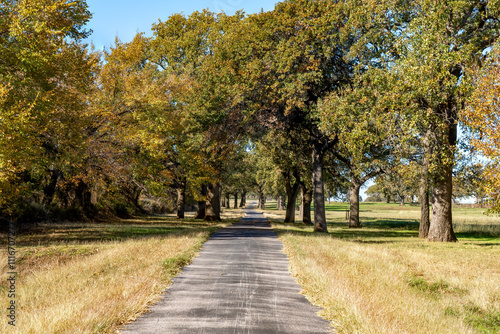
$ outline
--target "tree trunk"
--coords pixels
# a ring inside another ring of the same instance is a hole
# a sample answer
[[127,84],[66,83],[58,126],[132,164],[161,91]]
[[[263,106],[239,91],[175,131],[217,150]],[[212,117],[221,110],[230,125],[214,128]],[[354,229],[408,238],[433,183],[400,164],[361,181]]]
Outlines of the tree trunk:
[[452,189],[453,149],[456,143],[457,125],[454,123],[448,125],[448,133],[441,136],[447,141],[437,147],[442,155],[438,157],[438,164],[437,169],[434,175],[434,179],[432,192],[433,196],[432,211],[432,217],[427,240],[431,241],[450,242],[455,242],[457,239],[454,233],[452,223]]
[[265,201],[266,203],[265,197],[263,193],[264,192],[259,192],[259,209],[264,210],[265,210]]
[[[89,185],[80,178],[75,189],[75,200],[79,203],[83,210],[84,214],[88,217],[92,217],[96,212],[95,207],[92,203],[92,194]],[[126,196],[129,202],[135,206],[139,211],[143,212],[143,210],[138,203],[138,199],[140,195],[141,189],[135,189],[129,191]]]
[[427,238],[428,236],[430,223],[429,208],[429,184],[428,179],[429,175],[429,169],[428,150],[429,149],[425,148],[423,156],[423,161],[422,172],[421,176],[419,193],[420,209],[421,213],[419,229],[419,238]]
[[311,209],[312,195],[312,191],[311,189],[307,189],[305,186],[301,185],[302,191],[302,202],[301,206],[302,210],[302,221],[303,223],[308,225],[312,225],[311,216]]
[[246,205],[246,191],[245,189],[242,193],[242,195],[240,203],[240,207],[245,207]]
[[406,196],[402,195],[400,197],[400,206],[404,206],[405,202],[405,197]]
[[295,183],[291,190],[292,191],[288,198],[286,205],[286,211],[285,218],[284,222],[294,223],[295,221],[295,217],[296,201],[298,193],[299,188],[299,184]]
[[279,195],[277,198],[277,210],[283,210],[282,199],[282,195]]
[[220,214],[220,193],[219,188],[220,186],[218,182],[214,184],[210,183],[207,186],[207,193],[208,199],[206,202],[206,210],[204,219],[208,221],[221,221]]
[[312,160],[313,164],[312,173],[313,195],[314,203],[314,232],[327,232],[326,217],[325,211],[324,192],[323,169],[322,155],[319,148],[313,145]]
[[44,198],[43,197],[43,202],[48,205],[50,205],[54,197],[56,190],[57,185],[59,180],[63,173],[56,169],[50,171],[50,178],[47,185],[43,188]]
[[238,194],[239,193],[235,192],[234,197],[234,209],[237,209],[238,207]]
[[299,220],[303,220],[304,204],[303,199],[304,195],[302,189],[301,192],[301,199],[299,207]]
[[440,178],[438,177],[434,182],[434,186],[432,190],[434,201],[432,205],[432,218],[430,224],[427,240],[432,241],[451,242],[458,241],[454,233],[452,223],[452,206],[451,202],[452,188],[452,167],[451,165],[444,168],[443,176]]
[[296,201],[299,189],[300,184],[298,180],[296,179],[294,185],[293,183],[293,187],[291,184],[290,175],[286,175],[286,190],[287,196],[286,211],[284,223],[294,223],[295,221],[295,211]]
[[221,206],[225,208],[226,206],[226,200],[225,196],[221,196]]
[[[195,219],[203,219],[205,218],[206,210],[206,200],[201,200],[203,201],[198,201],[198,207],[197,214],[195,217]],[[207,195],[207,185],[205,184],[201,186],[201,195],[202,197],[206,197]]]
[[361,186],[360,182],[356,182],[355,180],[351,180],[350,195],[350,209],[349,224],[349,228],[360,228],[361,226],[360,220],[359,217],[359,195]]
[[180,219],[184,218],[185,214],[185,208],[186,188],[186,178],[183,178],[180,183],[180,185],[177,189],[177,196],[178,194],[177,203],[177,218]]

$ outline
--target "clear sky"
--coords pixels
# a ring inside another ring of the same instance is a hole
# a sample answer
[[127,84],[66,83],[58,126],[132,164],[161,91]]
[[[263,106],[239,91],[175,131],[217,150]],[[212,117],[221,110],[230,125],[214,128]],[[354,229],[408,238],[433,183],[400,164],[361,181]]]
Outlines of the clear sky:
[[87,27],[94,31],[87,42],[92,41],[97,49],[108,48],[114,44],[115,37],[118,36],[122,42],[126,42],[131,41],[134,35],[138,32],[144,32],[147,36],[151,36],[151,25],[159,20],[166,21],[171,14],[183,12],[186,16],[195,11],[200,11],[207,8],[211,11],[215,12],[219,12],[223,11],[227,14],[234,14],[235,11],[243,9],[248,14],[259,12],[260,10],[271,11],[279,0],[168,0],[87,0],[89,9],[93,16]]

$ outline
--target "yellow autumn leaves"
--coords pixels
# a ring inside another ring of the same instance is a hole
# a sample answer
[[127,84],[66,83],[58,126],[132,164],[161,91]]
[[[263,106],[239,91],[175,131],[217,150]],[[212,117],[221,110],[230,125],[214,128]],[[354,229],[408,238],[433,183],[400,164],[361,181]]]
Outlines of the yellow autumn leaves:
[[498,46],[492,50],[487,64],[482,69],[477,71],[476,76],[476,84],[475,89],[469,101],[469,107],[464,111],[463,118],[464,122],[475,132],[471,139],[472,144],[488,161],[483,173],[486,181],[483,185],[486,194],[492,198],[496,204],[494,208],[496,212],[500,211],[500,173],[499,171],[500,157],[500,50]]

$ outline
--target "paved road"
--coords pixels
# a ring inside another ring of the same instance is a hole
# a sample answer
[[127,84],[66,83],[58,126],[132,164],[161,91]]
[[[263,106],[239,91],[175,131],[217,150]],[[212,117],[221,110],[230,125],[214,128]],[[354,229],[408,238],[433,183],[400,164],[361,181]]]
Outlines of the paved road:
[[172,286],[167,290],[162,300],[153,306],[150,312],[122,329],[122,334],[129,333],[205,333],[230,334],[249,333],[295,333],[299,334],[312,333],[333,333],[327,321],[315,315],[319,309],[311,305],[304,296],[300,294],[300,287],[290,275],[288,269],[288,259],[281,251],[283,246],[261,213],[246,208],[246,217],[239,222],[218,231],[205,243],[199,256],[176,277]]

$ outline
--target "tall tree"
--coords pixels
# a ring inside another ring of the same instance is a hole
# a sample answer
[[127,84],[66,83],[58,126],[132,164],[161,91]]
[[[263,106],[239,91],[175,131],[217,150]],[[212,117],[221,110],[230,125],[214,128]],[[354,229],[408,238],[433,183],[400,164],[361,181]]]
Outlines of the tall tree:
[[397,72],[404,75],[412,92],[412,99],[417,105],[420,111],[414,112],[413,117],[423,119],[430,133],[430,144],[432,148],[432,154],[429,158],[433,188],[432,216],[427,240],[436,241],[456,241],[452,225],[452,172],[454,164],[457,140],[457,125],[466,97],[471,93],[470,78],[467,69],[476,64],[482,53],[497,38],[500,31],[500,21],[496,18],[500,9],[498,3],[478,0],[465,2],[447,1],[438,3],[433,1],[418,1],[418,14],[408,27],[408,33],[401,37],[400,45],[404,47],[405,57],[399,62],[400,68]]
[[385,76],[381,70],[371,70],[357,76],[350,85],[329,96],[319,103],[318,109],[322,121],[321,126],[323,131],[333,137],[338,138],[338,143],[332,157],[344,165],[344,172],[335,171],[339,177],[346,177],[350,182],[350,214],[349,227],[354,228],[361,227],[359,216],[359,198],[361,186],[370,179],[382,173],[394,159],[390,149],[390,135],[393,131],[392,116],[381,97],[387,88]]
[[82,162],[81,158],[85,149],[86,133],[82,130],[89,126],[91,120],[88,113],[87,95],[92,89],[94,76],[98,68],[98,58],[80,41],[91,33],[83,28],[91,17],[85,1],[14,1],[2,0],[0,4],[0,43],[2,47],[0,65],[0,116],[2,124],[0,132],[0,201],[0,210],[13,212],[21,203],[36,200],[34,194],[41,191],[44,203],[50,205],[63,178],[71,178],[75,168]]
[[234,43],[228,43],[222,54],[230,72],[231,81],[225,80],[225,85],[230,84],[233,88],[230,93],[234,96],[231,102],[245,112],[242,116],[255,124],[254,129],[265,128],[279,130],[286,136],[286,129],[300,129],[309,135],[303,144],[308,145],[311,150],[310,155],[315,216],[315,231],[327,232],[324,204],[323,160],[326,153],[334,146],[335,140],[324,134],[319,130],[315,107],[318,100],[337,88],[347,80],[352,66],[343,59],[344,51],[337,33],[343,21],[342,4],[329,1],[311,1],[301,0],[281,2],[273,11],[249,16],[243,23],[227,34]]
[[[452,173],[457,140],[457,125],[465,99],[470,93],[470,76],[466,70],[478,62],[483,51],[491,45],[498,36],[500,23],[497,18],[499,9],[498,2],[477,0],[471,1],[444,1],[420,0],[418,1],[393,1],[381,2],[374,5],[368,2],[352,7],[351,22],[349,35],[361,36],[353,47],[349,56],[360,60],[364,59],[366,66],[384,67],[395,76],[396,84],[388,93],[400,106],[400,115],[404,116],[419,131],[421,139],[429,132],[428,142],[431,154],[428,159],[433,198],[432,217],[427,240],[438,241],[456,241],[452,226],[451,202],[452,196]],[[371,15],[364,15],[366,10],[370,11]]]

